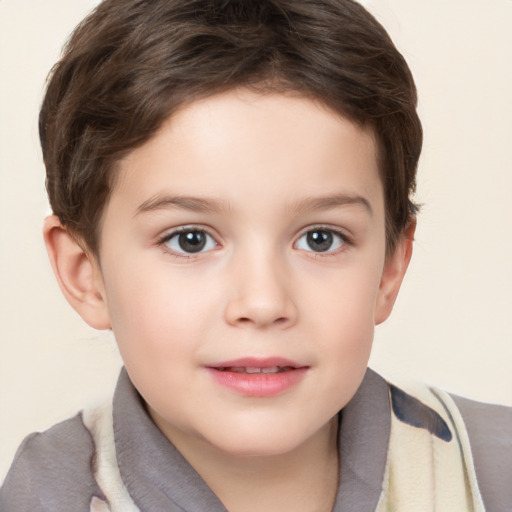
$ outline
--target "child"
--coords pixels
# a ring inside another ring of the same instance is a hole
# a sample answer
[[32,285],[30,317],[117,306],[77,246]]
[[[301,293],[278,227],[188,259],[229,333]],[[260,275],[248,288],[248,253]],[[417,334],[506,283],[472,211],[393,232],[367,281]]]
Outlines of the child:
[[411,256],[416,208],[411,200],[422,139],[411,72],[383,29],[361,6],[348,0],[295,1],[106,0],[76,31],[51,78],[41,112],[41,138],[53,214],[45,222],[45,239],[55,274],[68,301],[92,327],[113,330],[125,365],[110,407],[89,410],[45,432],[28,438],[20,448],[0,495],[1,510],[223,511],[284,510],[505,510],[511,501],[511,412],[505,408],[477,404],[426,388],[399,390],[366,368],[375,325],[384,321],[390,313]]

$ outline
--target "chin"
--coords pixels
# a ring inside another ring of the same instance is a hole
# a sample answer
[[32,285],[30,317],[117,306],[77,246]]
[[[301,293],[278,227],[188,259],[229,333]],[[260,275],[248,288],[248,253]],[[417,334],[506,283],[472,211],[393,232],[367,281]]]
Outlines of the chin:
[[[304,446],[315,437],[315,432],[295,431],[293,427],[287,426],[277,426],[275,425],[269,428],[259,427],[252,429],[247,429],[239,430],[235,433],[231,432],[229,436],[218,437],[210,440],[210,443],[218,449],[228,455],[235,457],[276,457],[290,454]],[[324,429],[320,428],[319,432]]]
[[247,440],[246,442],[234,444],[233,443],[217,446],[221,450],[229,456],[240,458],[254,458],[277,457],[285,455],[294,451],[302,443],[290,443],[288,438],[286,445],[283,439],[283,441],[277,439],[273,442],[269,442],[268,440]]

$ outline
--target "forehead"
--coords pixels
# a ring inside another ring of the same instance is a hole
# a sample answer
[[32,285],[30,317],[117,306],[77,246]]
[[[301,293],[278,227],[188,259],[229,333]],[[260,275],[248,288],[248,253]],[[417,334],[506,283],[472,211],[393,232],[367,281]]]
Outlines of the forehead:
[[240,204],[242,196],[247,206],[252,198],[263,198],[284,204],[299,202],[306,196],[355,195],[368,198],[378,210],[382,205],[382,189],[378,171],[376,142],[371,130],[363,128],[316,101],[296,95],[272,93],[266,94],[253,93],[246,90],[235,90],[196,101],[180,109],[167,120],[153,138],[120,161],[116,182],[110,203],[125,201],[135,211],[144,203],[160,194],[215,197],[228,206]]

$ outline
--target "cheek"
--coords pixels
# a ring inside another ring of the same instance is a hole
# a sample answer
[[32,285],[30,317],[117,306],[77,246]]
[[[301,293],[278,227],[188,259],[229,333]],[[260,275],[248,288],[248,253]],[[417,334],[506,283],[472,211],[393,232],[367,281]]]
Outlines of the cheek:
[[325,406],[328,412],[336,411],[344,407],[355,393],[365,374],[371,351],[374,335],[374,317],[376,290],[378,286],[375,279],[362,280],[352,276],[344,276],[343,285],[333,286],[329,289],[328,300],[315,306],[315,318],[314,323],[318,345],[319,361],[324,387]]
[[365,265],[357,266],[351,266],[346,271],[342,270],[335,275],[331,275],[311,289],[308,295],[308,301],[304,306],[313,327],[313,335],[318,342],[327,344],[326,348],[337,363],[343,366],[349,361],[366,361],[369,356],[374,332],[374,320],[376,301],[380,280],[380,273],[368,269],[375,268],[375,264],[370,267]]
[[[106,284],[106,289],[112,328],[124,360],[136,356],[155,359],[176,356],[180,353],[191,349],[201,342],[206,321],[211,312],[211,306],[215,301],[211,294],[211,290],[208,286],[198,294],[198,283],[191,282],[190,279],[175,273],[171,276],[169,269],[156,270],[150,266],[133,265],[129,269],[110,274],[111,278]],[[145,272],[137,272],[134,268],[144,268]]]
[[379,264],[365,265],[362,261],[360,265],[352,265],[338,271],[314,276],[309,283],[305,282],[301,294],[308,299],[306,309],[314,312],[317,317],[325,319],[325,324],[334,326],[347,325],[361,325],[367,323],[373,323],[373,319],[380,282]]

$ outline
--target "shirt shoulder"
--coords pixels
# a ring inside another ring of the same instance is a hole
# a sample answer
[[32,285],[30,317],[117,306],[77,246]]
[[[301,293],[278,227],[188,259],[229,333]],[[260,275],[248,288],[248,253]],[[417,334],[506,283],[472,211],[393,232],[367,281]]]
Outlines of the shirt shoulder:
[[487,511],[503,511],[508,510],[512,501],[512,407],[479,402],[452,395],[453,399],[463,418],[468,434],[478,483]]
[[25,439],[18,450],[0,492],[0,511],[5,512],[40,512],[44,511],[61,512],[72,510],[77,512],[90,510],[90,504],[93,496],[101,497],[101,493],[94,479],[92,472],[94,456],[94,445],[90,434],[83,423],[81,414],[54,426],[45,432],[32,434]]

